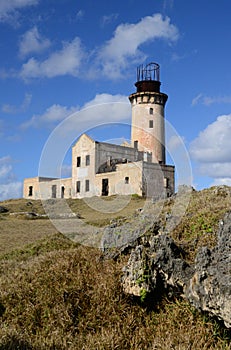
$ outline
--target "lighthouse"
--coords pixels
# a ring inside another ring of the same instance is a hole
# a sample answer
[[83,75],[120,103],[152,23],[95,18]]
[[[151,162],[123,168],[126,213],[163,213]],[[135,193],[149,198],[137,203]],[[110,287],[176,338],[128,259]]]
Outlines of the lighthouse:
[[136,88],[136,92],[131,94],[129,97],[132,109],[132,116],[131,139],[132,145],[140,151],[146,152],[151,154],[152,160],[153,163],[166,164],[165,147],[165,127],[164,112],[165,106],[168,96],[164,93],[160,92],[160,69],[159,64],[152,62],[146,65],[140,65],[137,69],[137,80],[135,84]]

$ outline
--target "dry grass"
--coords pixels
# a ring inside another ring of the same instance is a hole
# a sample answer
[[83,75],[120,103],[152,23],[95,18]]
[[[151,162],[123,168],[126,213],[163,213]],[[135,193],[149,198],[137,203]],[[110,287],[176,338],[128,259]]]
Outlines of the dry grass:
[[[128,257],[122,257],[117,262],[103,259],[100,251],[73,243],[50,227],[48,220],[28,220],[14,219],[5,216],[0,225],[4,224],[4,235],[6,240],[8,222],[8,234],[17,249],[10,250],[12,243],[2,249],[0,260],[0,350],[30,350],[97,350],[118,349],[149,350],[153,349],[164,350],[226,350],[230,349],[231,334],[218,323],[201,314],[182,300],[162,300],[159,305],[142,304],[139,300],[132,299],[123,293],[120,283],[121,269]],[[207,235],[207,227],[215,228],[218,219],[227,208],[230,198],[218,196],[216,202],[213,193],[203,192],[194,193],[184,222],[179,225],[173,233],[178,240],[190,245],[192,240]],[[196,223],[199,231],[195,234],[192,228]],[[199,217],[204,217],[203,225],[199,224]],[[0,243],[4,242],[1,229]],[[188,236],[189,227],[193,237]],[[126,215],[122,212],[117,215],[124,217]],[[141,205],[137,202],[133,209]],[[165,212],[170,207],[164,207]],[[22,247],[23,243],[28,245]]]

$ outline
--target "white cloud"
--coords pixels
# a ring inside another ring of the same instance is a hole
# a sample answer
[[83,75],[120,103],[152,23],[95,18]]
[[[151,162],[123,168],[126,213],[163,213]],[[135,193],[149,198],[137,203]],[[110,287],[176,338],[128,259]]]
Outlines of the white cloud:
[[190,153],[193,159],[199,163],[199,171],[202,175],[211,177],[215,179],[214,183],[227,183],[231,181],[231,137],[230,139],[231,131],[231,114],[227,115],[223,115],[218,117],[216,121],[208,125],[190,145]]
[[190,149],[191,156],[196,160],[200,162],[218,162],[222,163],[231,161],[231,114],[229,115],[219,116],[216,121],[208,125],[191,144]]
[[73,113],[79,108],[75,107],[70,107],[70,108],[57,104],[55,104],[46,109],[46,111],[41,115],[36,115],[32,116],[32,118],[21,125],[21,127],[25,129],[29,127],[44,127],[42,126],[53,127],[58,122],[60,122],[67,117]]
[[81,40],[77,37],[71,42],[67,42],[63,43],[63,48],[59,51],[52,53],[47,59],[43,61],[39,61],[34,58],[30,58],[27,63],[23,64],[20,75],[23,79],[40,78],[44,77],[51,78],[56,76],[69,75],[77,76],[79,72],[79,68],[82,61],[85,55],[81,45]]
[[[100,47],[88,53],[83,49],[80,38],[76,37],[73,41],[64,43],[61,50],[54,52],[44,60],[39,60],[31,56],[27,62],[23,64],[19,76],[25,80],[36,78],[49,78],[66,75],[81,76],[80,65],[85,65],[85,77],[92,79],[101,76],[111,79],[116,79],[124,76],[125,71],[129,65],[138,63],[144,60],[146,56],[140,49],[143,44],[150,42],[156,39],[162,39],[170,42],[177,41],[179,34],[177,27],[170,23],[170,19],[159,14],[145,17],[135,24],[122,24],[117,27],[112,38]],[[48,39],[41,37],[36,26],[24,35],[20,43],[20,53],[22,58],[32,52],[39,52],[49,47],[50,43]],[[117,14],[111,14],[113,15],[104,17],[104,23],[115,19]],[[87,57],[91,59],[91,63],[88,67]],[[80,9],[79,16],[83,14]]]
[[37,27],[35,25],[34,27],[25,33],[21,38],[21,39],[19,43],[19,53],[21,57],[24,57],[31,53],[39,53],[43,51],[48,48],[51,44],[49,39],[45,38],[43,38],[39,32]]
[[194,98],[193,98],[192,102],[192,106],[194,106],[198,104],[202,104],[206,106],[211,106],[209,105],[216,104],[225,103],[230,104],[231,102],[231,96],[216,96],[212,97],[204,95],[201,93]]
[[172,42],[177,40],[179,35],[178,30],[174,25],[170,23],[169,17],[163,18],[161,14],[153,14],[155,15],[145,17],[139,22],[135,24],[122,24],[117,27],[113,36],[100,50],[97,56],[97,62],[104,75],[109,78],[114,79],[122,76],[124,70],[132,61],[137,62],[144,58],[144,54],[140,50],[141,45],[156,39],[163,39]]
[[[81,108],[77,106],[73,106],[69,107],[58,105],[53,105],[48,108],[43,114],[39,115],[35,115],[29,120],[21,125],[22,128],[35,127],[53,127],[75,113],[77,118],[70,118],[70,121],[65,122],[65,127],[69,129],[75,128],[75,130],[83,131],[93,122],[97,124],[109,122],[116,122],[128,119],[130,116],[130,105],[127,96],[119,95],[112,95],[104,93],[105,94],[97,94],[94,99],[85,103]],[[78,124],[76,127],[76,120],[78,120]]]
[[2,20],[2,22],[11,20],[13,15],[16,16],[17,16],[17,10],[19,10],[23,8],[28,6],[37,5],[39,1],[40,0],[1,0],[0,3],[0,23]]
[[227,178],[221,178],[215,179],[213,183],[212,182],[211,186],[218,186],[222,185],[231,186],[231,177]]
[[2,201],[8,199],[17,198],[21,198],[22,196],[22,183],[20,182],[9,182],[11,183],[3,184],[0,183],[0,200]]
[[32,96],[33,95],[26,93],[23,101],[21,105],[17,107],[17,106],[6,104],[3,105],[1,109],[2,111],[2,112],[11,114],[16,113],[22,112],[26,111],[30,104],[31,102]]
[[1,201],[6,199],[13,198],[18,198],[22,196],[22,183],[18,181],[16,181],[14,173],[12,163],[13,165],[13,161],[10,156],[7,156],[0,158],[0,199]]

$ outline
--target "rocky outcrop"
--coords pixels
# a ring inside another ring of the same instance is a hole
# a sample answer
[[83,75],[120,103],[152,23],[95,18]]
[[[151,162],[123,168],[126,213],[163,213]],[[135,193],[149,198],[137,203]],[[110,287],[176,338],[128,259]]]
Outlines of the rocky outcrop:
[[185,294],[188,300],[198,309],[209,312],[211,314],[216,316],[220,319],[222,319],[227,327],[231,328],[231,212],[226,214],[225,218],[220,223],[218,234],[218,244],[214,249],[210,250],[205,247],[201,248],[196,257],[194,269],[194,273],[187,286]]
[[151,235],[145,235],[138,240],[136,246],[132,249],[128,263],[123,269],[122,284],[125,292],[145,299],[147,295],[158,299],[163,293],[173,295],[181,295],[199,310],[205,311],[223,321],[226,327],[231,328],[231,212],[229,212],[220,223],[220,227],[218,233],[217,246],[211,250],[206,247],[201,248],[198,252],[194,264],[189,265],[184,259],[184,251],[179,247],[175,243],[171,237],[165,233],[160,233],[156,230]]

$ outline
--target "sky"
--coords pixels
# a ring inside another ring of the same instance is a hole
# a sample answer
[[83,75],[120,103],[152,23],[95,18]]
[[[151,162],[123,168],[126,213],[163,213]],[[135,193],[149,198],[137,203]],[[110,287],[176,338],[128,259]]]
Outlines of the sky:
[[[130,138],[131,108],[127,97],[135,91],[136,73],[137,66],[151,62],[157,62],[160,66],[161,91],[169,95],[165,110],[166,121],[174,132],[167,144],[167,150],[169,162],[174,160],[179,141],[184,144],[192,172],[192,186],[198,190],[216,185],[231,185],[231,73],[230,64],[231,48],[230,43],[231,23],[230,19],[231,5],[230,0],[147,0],[143,2],[132,0],[121,1],[89,0],[0,0],[0,149],[0,200],[22,197],[23,178],[41,175],[55,177],[54,170],[50,169],[48,163],[43,175],[40,170],[41,159],[47,150],[46,144],[52,143],[54,155],[61,154],[62,176],[70,176],[70,152],[71,146],[81,133],[86,132],[98,141],[110,141]],[[184,156],[181,163],[175,172],[184,172]]]

